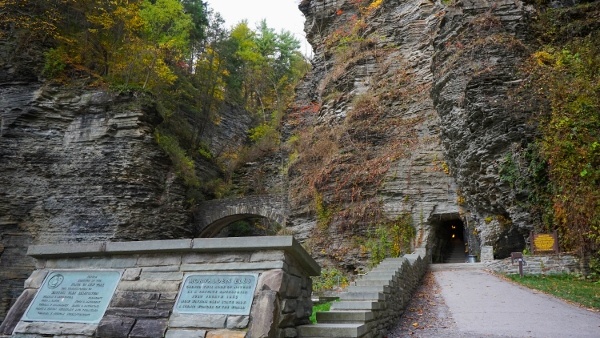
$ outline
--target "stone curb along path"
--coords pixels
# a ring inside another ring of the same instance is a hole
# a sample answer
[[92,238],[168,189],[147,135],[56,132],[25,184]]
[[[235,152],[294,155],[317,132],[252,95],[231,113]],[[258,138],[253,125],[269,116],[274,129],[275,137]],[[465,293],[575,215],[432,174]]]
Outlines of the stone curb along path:
[[317,324],[298,326],[298,337],[303,338],[331,337],[362,338],[381,337],[386,336],[388,328],[399,319],[408,303],[413,292],[418,285],[427,268],[427,261],[424,252],[418,250],[418,253],[406,255],[400,258],[387,258],[366,275],[358,280],[340,295],[340,301],[332,303],[331,312],[317,312]]
[[436,264],[431,266],[434,277],[441,290],[441,294],[456,324],[455,334],[467,337],[487,337],[491,336],[560,338],[564,337],[593,338],[600,338],[600,313],[587,310],[573,305],[554,297],[504,280],[483,269],[485,264]]

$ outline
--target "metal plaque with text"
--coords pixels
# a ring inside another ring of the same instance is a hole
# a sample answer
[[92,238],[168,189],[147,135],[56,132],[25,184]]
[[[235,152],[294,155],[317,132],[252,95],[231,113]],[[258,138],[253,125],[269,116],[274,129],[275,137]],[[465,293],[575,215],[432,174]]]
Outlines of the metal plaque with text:
[[46,277],[35,297],[22,318],[25,321],[77,322],[78,323],[98,323],[102,318],[114,293],[121,276],[121,271],[51,271]]
[[181,313],[212,314],[220,314],[249,315],[257,282],[257,274],[195,274],[186,276],[178,296],[175,306],[174,311]]

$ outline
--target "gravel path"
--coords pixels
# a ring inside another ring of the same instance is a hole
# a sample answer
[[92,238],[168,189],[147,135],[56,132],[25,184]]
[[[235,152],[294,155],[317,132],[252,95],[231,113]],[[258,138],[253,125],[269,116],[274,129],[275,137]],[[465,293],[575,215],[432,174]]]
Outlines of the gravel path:
[[408,337],[432,338],[437,337],[459,338],[476,337],[488,338],[527,337],[560,338],[569,337],[587,337],[600,338],[600,314],[577,307],[558,299],[503,280],[482,270],[460,269],[430,271],[426,273],[422,284],[417,290],[405,312],[396,326],[390,329],[387,338]]
[[429,338],[438,337],[472,337],[472,335],[461,335],[457,333],[457,326],[451,315],[450,311],[443,298],[440,287],[433,276],[433,272],[429,271],[424,276],[422,283],[413,296],[405,312],[396,326],[392,328],[388,334],[388,338],[417,337]]

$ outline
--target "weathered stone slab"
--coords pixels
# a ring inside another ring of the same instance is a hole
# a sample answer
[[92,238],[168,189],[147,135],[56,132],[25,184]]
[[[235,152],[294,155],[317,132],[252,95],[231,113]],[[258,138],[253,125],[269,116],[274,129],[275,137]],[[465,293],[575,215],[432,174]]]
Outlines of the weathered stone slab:
[[293,338],[298,336],[298,333],[296,329],[294,328],[285,328],[283,331],[283,336],[286,337]]
[[141,309],[152,309],[156,307],[156,304],[159,299],[161,294],[156,292],[132,291],[119,291],[115,293],[115,294],[111,303],[111,307],[125,307],[123,308],[133,307]]
[[114,254],[119,253],[125,253],[129,254],[134,253],[150,253],[159,251],[164,252],[171,252],[184,251],[190,249],[192,241],[191,239],[176,239],[172,240],[157,240],[147,241],[125,242],[106,242],[106,252]]
[[148,272],[144,270],[142,270],[141,276],[140,280],[149,280],[172,281],[181,281],[183,278],[183,272]]
[[139,290],[147,291],[170,292],[177,291],[179,290],[180,282],[174,281],[168,283],[158,280],[141,280],[137,281],[122,281],[118,286],[118,291],[141,291]]
[[163,266],[149,267],[145,267],[142,269],[146,272],[175,272],[180,270],[179,267],[179,265],[174,265],[176,266]]
[[125,308],[111,307],[106,311],[106,315],[120,316],[124,316],[136,318],[168,318],[170,313],[169,309],[147,309],[129,308]]
[[296,312],[296,309],[298,305],[298,300],[294,299],[284,299],[282,302],[283,310],[282,308],[282,313],[289,313]]
[[138,319],[135,324],[129,336],[131,338],[163,338],[167,329],[168,319]]
[[271,290],[280,292],[285,293],[287,287],[284,281],[285,272],[280,269],[276,269],[278,270],[273,270],[267,271],[261,274],[258,284],[259,290]]
[[248,337],[274,337],[280,319],[279,316],[280,311],[278,307],[277,292],[269,290],[265,290],[259,292],[255,299],[253,307],[254,307],[253,312],[262,315],[253,318],[248,333]]
[[99,323],[114,293],[121,276],[121,271],[51,271],[47,276],[31,304],[24,315],[23,320],[32,321],[86,323]]
[[493,246],[483,246],[482,245],[480,254],[481,256],[481,262],[490,262],[494,260],[493,250]]
[[271,262],[240,263],[202,264],[182,264],[181,269],[183,271],[187,271],[191,272],[196,271],[256,271],[276,269],[286,269],[288,265],[284,262],[278,261],[273,261]]
[[[146,267],[169,266],[179,266],[181,263],[181,255],[176,255],[172,254],[168,256],[162,255],[148,255],[140,256],[138,259],[137,265],[141,267]],[[144,271],[148,271],[145,268]]]
[[15,328],[14,333],[24,333],[50,335],[78,335],[91,336],[96,331],[97,324],[72,323],[58,322],[32,322],[20,321]]
[[98,242],[94,243],[87,243],[83,244],[75,243],[69,243],[69,245],[56,245],[52,244],[34,245],[28,246],[27,255],[34,257],[43,256],[46,258],[56,256],[73,257],[89,255],[91,253],[98,253],[104,251],[106,243],[104,242]]
[[226,328],[231,329],[244,329],[248,327],[249,321],[249,316],[231,316],[231,315],[227,317],[226,324]]
[[206,334],[206,330],[191,330],[173,329],[169,329],[166,334],[164,338],[205,338]]
[[285,283],[287,286],[286,294],[290,297],[295,298],[301,296],[302,290],[302,282],[301,278],[294,276],[290,275],[286,275],[285,279]]
[[142,268],[128,268],[130,269],[126,269],[123,274],[121,279],[124,281],[135,281],[140,279],[141,269]]
[[135,319],[122,316],[113,316],[106,314],[99,324],[96,332],[96,336],[100,337],[123,338],[127,338],[135,322]]
[[48,273],[48,270],[35,270],[26,281],[25,280],[24,287],[25,289],[32,288],[36,289],[40,288],[44,280]]
[[[206,336],[206,338],[242,338],[246,337],[246,333],[242,331],[224,330],[216,330],[214,331],[209,331]],[[247,336],[250,337],[255,337],[253,336]]]
[[227,317],[226,315],[202,315],[200,316],[196,314],[185,314],[173,313],[170,318],[169,322],[169,326],[176,328],[214,328],[216,329],[225,328],[226,321]]
[[248,253],[230,253],[226,254],[218,253],[220,254],[212,253],[198,253],[197,252],[185,254],[182,258],[182,263],[186,264],[193,263],[223,263],[242,262],[249,261],[251,255]]
[[0,326],[0,334],[10,335],[13,331],[16,326],[25,312],[27,308],[33,299],[35,295],[37,290],[30,289],[26,289],[19,297],[14,305],[13,305]]
[[46,261],[45,268],[50,269],[89,269],[91,268],[106,269],[130,268],[135,267],[138,258],[132,257],[93,257],[84,259],[78,258],[49,259]]
[[250,262],[273,261],[286,261],[285,252],[281,250],[270,250],[268,251],[261,251],[253,253],[250,258]]

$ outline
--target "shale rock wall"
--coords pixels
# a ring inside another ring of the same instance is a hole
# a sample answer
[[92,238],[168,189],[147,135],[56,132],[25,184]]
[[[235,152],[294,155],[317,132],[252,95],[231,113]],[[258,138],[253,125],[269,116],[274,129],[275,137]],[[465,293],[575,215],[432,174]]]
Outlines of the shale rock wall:
[[527,23],[532,10],[518,0],[489,2],[481,1],[464,1],[455,6],[447,8],[434,45],[436,52],[433,60],[434,86],[431,94],[441,121],[440,125],[446,156],[465,202],[466,216],[470,218],[472,240],[495,246],[495,254],[505,258],[512,251],[520,251],[525,243],[524,238],[532,228],[531,215],[522,206],[527,197],[527,192],[516,197],[501,172],[503,165],[525,149],[535,134],[533,124],[528,123],[531,113],[524,104],[520,104],[517,92],[523,78],[518,69],[527,56],[528,46],[531,46],[532,33]]
[[[526,146],[533,133],[527,123],[527,112],[512,100],[511,93],[520,83],[519,67],[526,54],[529,8],[519,1],[460,1],[445,3],[425,0],[395,1],[303,0],[299,7],[306,16],[305,30],[315,52],[312,71],[298,88],[296,107],[288,121],[288,136],[305,135],[307,130],[343,130],[332,137],[321,132],[321,138],[330,137],[332,146],[341,154],[350,152],[352,156],[332,155],[336,160],[321,160],[322,167],[337,166],[328,177],[310,181],[302,162],[303,156],[316,156],[300,152],[297,166],[292,164],[289,172],[291,211],[292,216],[288,224],[299,237],[309,239],[324,235],[319,225],[319,208],[310,209],[311,198],[301,196],[307,182],[315,182],[323,205],[333,205],[338,190],[343,189],[351,196],[333,207],[351,210],[359,195],[383,210],[385,219],[393,219],[403,213],[410,213],[418,233],[412,245],[434,247],[436,227],[444,220],[461,220],[465,224],[472,254],[478,254],[480,245],[494,245],[497,254],[504,255],[524,245],[523,236],[531,226],[528,212],[519,207],[514,194],[498,172],[507,155]],[[358,218],[333,216],[329,221],[326,235],[327,241],[315,252],[324,260],[330,259],[350,268],[364,264],[365,258],[352,238],[358,234],[365,234],[369,225]],[[347,179],[347,171],[356,176],[373,169],[369,165],[371,158],[383,155],[381,163],[386,166],[384,178],[362,186],[359,179],[351,186],[342,186],[337,182]],[[372,139],[362,149],[357,145],[364,140],[354,136],[359,127],[367,131],[360,137]],[[361,103],[366,97],[376,101],[367,109],[363,109]],[[386,158],[384,150],[392,147],[402,148]],[[311,144],[319,147],[315,136]]]
[[153,129],[161,119],[152,106],[144,106],[143,100],[129,95],[114,95],[101,90],[81,91],[33,83],[20,85],[6,83],[0,89],[0,156],[2,164],[0,175],[0,286],[2,302],[0,309],[0,321],[10,304],[21,290],[26,271],[33,269],[33,262],[24,255],[29,244],[84,242],[103,240],[126,240],[172,238],[190,236],[189,215],[184,207],[185,190],[172,169],[169,159],[156,144],[153,138]]

